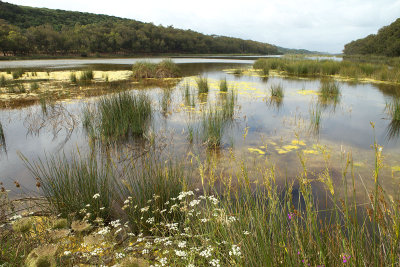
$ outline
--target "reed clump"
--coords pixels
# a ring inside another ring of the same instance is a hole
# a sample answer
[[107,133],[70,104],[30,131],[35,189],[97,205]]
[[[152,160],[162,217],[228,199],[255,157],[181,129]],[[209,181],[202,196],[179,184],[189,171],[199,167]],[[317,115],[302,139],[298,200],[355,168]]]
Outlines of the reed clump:
[[7,85],[7,81],[4,75],[1,75],[0,80],[0,87],[5,87]]
[[341,61],[327,60],[317,60],[290,58],[270,58],[266,59],[258,59],[253,65],[253,69],[261,70],[265,76],[269,69],[283,72],[289,75],[298,76],[302,76],[317,77],[338,75],[342,77],[357,79],[361,78],[399,83],[400,81],[400,69],[399,65],[389,66],[385,64],[377,63],[357,62],[345,60]]
[[208,79],[205,77],[204,77],[201,76],[196,79],[196,83],[198,88],[198,92],[201,93],[208,93],[209,89]]
[[[86,70],[82,72],[81,73],[79,80],[81,82],[89,82],[93,80],[94,76],[93,70]],[[73,79],[74,81],[74,77],[72,77],[74,76],[70,77],[71,83]],[[73,75],[75,74],[70,74]]]
[[331,103],[335,105],[339,102],[341,93],[340,87],[339,83],[333,80],[329,79],[322,79],[321,82],[321,86],[319,92],[319,100],[322,105],[326,105]]
[[135,63],[132,67],[133,74],[132,74],[135,79],[152,78],[173,78],[180,77],[181,73],[179,68],[171,59],[166,59],[157,64],[146,61],[139,61]]
[[127,138],[131,136],[142,136],[145,132],[152,116],[152,111],[151,100],[147,95],[142,93],[138,94],[132,94],[125,92],[106,97],[104,97],[97,102],[93,110],[91,112],[87,107],[83,111],[83,124],[87,131],[98,138],[104,138],[109,141],[116,140],[123,138]]
[[282,100],[284,96],[283,86],[280,84],[276,84],[278,85],[271,85],[270,89],[271,97],[277,99]]
[[227,92],[228,90],[228,84],[226,78],[225,78],[219,81],[219,88],[221,92]]

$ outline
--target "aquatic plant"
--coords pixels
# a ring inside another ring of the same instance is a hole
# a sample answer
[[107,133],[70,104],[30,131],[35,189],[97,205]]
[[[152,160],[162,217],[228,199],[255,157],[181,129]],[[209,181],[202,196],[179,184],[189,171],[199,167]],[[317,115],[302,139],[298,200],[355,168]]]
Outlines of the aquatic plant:
[[275,85],[271,85],[270,89],[271,97],[277,99],[283,99],[284,95],[283,88],[281,84],[277,84]]
[[142,136],[145,131],[152,116],[152,108],[150,99],[147,95],[142,93],[138,94],[132,94],[126,92],[115,94],[111,96],[101,98],[95,105],[93,112],[89,112],[87,108],[83,110],[83,121],[84,127],[87,127],[88,132],[100,138],[104,138],[109,141],[115,140],[114,141],[131,136]]
[[3,126],[1,122],[0,123],[0,143],[3,148],[5,145],[5,135]]
[[237,102],[237,91],[235,90],[231,90],[226,94],[224,95],[222,105],[221,104],[222,111],[222,115],[225,120],[230,119],[230,120],[233,119],[235,111],[235,107]]
[[234,75],[238,75],[238,76],[243,74],[244,70],[242,69],[234,69],[233,73]]
[[329,104],[333,104],[335,108],[338,103],[339,103],[340,97],[340,88],[339,84],[335,81],[330,79],[322,79],[321,82],[321,86],[319,92],[319,101],[321,105],[325,106]]
[[228,84],[226,78],[222,79],[224,80],[220,80],[219,84],[219,88],[221,92],[227,92],[228,90]]
[[178,77],[181,75],[179,67],[170,59],[166,59],[157,64],[146,61],[139,61],[135,63],[132,67],[133,74],[132,74],[135,79],[152,78],[173,78]]
[[[93,70],[84,70],[86,71],[82,71],[79,79],[80,82],[91,82],[89,81],[93,80],[94,76]],[[71,81],[71,76],[70,79]],[[73,77],[72,78],[73,80]]]
[[7,85],[7,81],[4,75],[1,75],[0,80],[0,87],[5,87]]
[[322,110],[320,106],[321,105],[315,104],[317,105],[311,105],[309,112],[310,118],[310,127],[313,132],[317,134],[319,133],[322,115]]
[[199,76],[201,77],[196,78],[196,83],[198,88],[198,92],[201,93],[208,93],[209,89],[208,80],[206,77]]
[[161,111],[164,116],[169,112],[169,107],[171,103],[171,98],[172,90],[168,88],[163,90],[162,96],[160,100]]
[[183,85],[183,96],[184,104],[187,106],[195,107],[195,100],[194,95],[191,94],[191,89],[190,84],[189,82],[185,82]]
[[71,72],[70,75],[70,82],[73,83],[77,83],[77,79],[76,74],[75,72]]
[[208,111],[203,113],[201,118],[202,136],[202,141],[206,144],[208,148],[217,148],[221,145],[222,139],[225,123],[224,113],[220,110],[214,107],[209,107]]
[[400,135],[400,100],[399,98],[395,98],[385,104],[385,112],[390,116],[390,120],[391,120],[387,127],[386,134],[387,134],[387,138],[391,139],[396,138]]
[[13,78],[13,79],[17,79],[21,77],[25,72],[21,69],[18,69],[16,70],[11,73]]
[[39,86],[37,82],[33,82],[32,84],[31,82],[30,88],[30,92],[33,92],[38,90],[39,88]]

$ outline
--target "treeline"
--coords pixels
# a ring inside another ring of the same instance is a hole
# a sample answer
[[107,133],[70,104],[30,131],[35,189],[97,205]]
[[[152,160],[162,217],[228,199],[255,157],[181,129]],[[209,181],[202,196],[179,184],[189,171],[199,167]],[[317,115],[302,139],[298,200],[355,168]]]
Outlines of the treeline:
[[356,54],[365,55],[380,55],[392,57],[396,57],[400,56],[400,18],[388,26],[381,28],[376,35],[373,34],[368,36],[365,38],[353,41],[345,45],[343,52],[347,55],[352,55]]
[[85,55],[92,53],[111,53],[122,54],[151,53],[240,53],[277,54],[278,50],[274,45],[243,39],[211,35],[206,35],[190,30],[184,30],[176,29],[171,26],[167,27],[109,16],[84,13],[19,6],[0,2],[0,49],[4,56],[11,55],[45,54],[54,55],[76,54]]

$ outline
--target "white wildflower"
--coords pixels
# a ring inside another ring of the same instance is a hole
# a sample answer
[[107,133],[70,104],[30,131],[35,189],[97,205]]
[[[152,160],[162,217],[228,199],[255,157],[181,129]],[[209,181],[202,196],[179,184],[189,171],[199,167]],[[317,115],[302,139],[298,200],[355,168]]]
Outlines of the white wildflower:
[[148,211],[150,207],[148,206],[145,207],[140,209],[141,212],[147,212]]
[[186,247],[186,243],[188,242],[184,241],[180,241],[182,242],[178,242],[178,247],[181,248],[185,248]]
[[208,199],[215,205],[217,205],[219,202],[219,200],[213,196],[209,196]]
[[190,195],[194,195],[193,191],[186,191],[188,192],[183,191],[181,192],[180,193],[177,198],[180,200],[181,200],[186,197]]
[[13,221],[19,219],[23,218],[22,217],[21,215],[16,215],[14,216],[13,216],[9,219]]
[[104,210],[105,208],[106,207],[101,207],[100,210]]
[[116,253],[115,256],[117,259],[120,259],[125,257],[125,254],[123,253]]
[[175,254],[180,257],[186,257],[187,255],[188,254],[184,251],[179,250],[175,250]]
[[145,221],[149,224],[153,224],[155,222],[155,218],[153,217],[149,218]]
[[209,262],[211,266],[218,267],[220,267],[219,261],[220,262],[218,259],[214,259]]
[[92,205],[88,204],[87,203],[86,207],[90,207]]
[[193,200],[188,204],[192,207],[193,207],[199,204],[200,202],[200,200]]
[[143,255],[148,254],[150,251],[147,249],[143,249],[142,252]]
[[106,226],[106,227],[100,229],[97,233],[101,235],[104,235],[110,232],[110,227]]
[[206,247],[208,248],[204,250],[199,253],[200,256],[207,258],[211,257],[211,253],[213,250],[214,249],[210,246],[208,247]]
[[69,256],[71,253],[71,251],[64,251],[64,253],[62,253],[66,256]]
[[110,223],[112,227],[116,228],[120,226],[121,224],[119,219],[118,219],[114,221],[110,221],[112,222]]
[[159,261],[161,265],[162,266],[163,266],[167,265],[167,261],[168,263],[167,258],[160,258]]
[[250,235],[250,232],[248,231],[244,231],[243,234],[246,235]]
[[236,245],[232,245],[232,248],[230,252],[229,250],[229,255],[232,256],[241,256],[241,252],[240,247]]
[[100,195],[101,194],[97,193],[93,195],[93,199],[96,199],[100,197]]

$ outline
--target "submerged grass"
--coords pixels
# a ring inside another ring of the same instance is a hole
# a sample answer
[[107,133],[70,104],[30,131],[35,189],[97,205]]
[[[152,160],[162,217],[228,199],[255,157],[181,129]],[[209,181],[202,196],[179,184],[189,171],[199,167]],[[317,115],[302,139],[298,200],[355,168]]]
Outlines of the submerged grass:
[[146,130],[149,122],[152,117],[152,108],[150,99],[147,95],[142,93],[134,95],[126,92],[124,92],[107,97],[104,97],[96,103],[94,109],[91,110],[87,107],[83,109],[83,123],[89,134],[97,136],[97,138],[102,138],[108,141],[115,141],[121,138],[126,138],[130,136],[142,136]]

